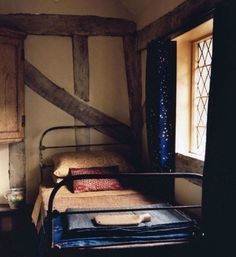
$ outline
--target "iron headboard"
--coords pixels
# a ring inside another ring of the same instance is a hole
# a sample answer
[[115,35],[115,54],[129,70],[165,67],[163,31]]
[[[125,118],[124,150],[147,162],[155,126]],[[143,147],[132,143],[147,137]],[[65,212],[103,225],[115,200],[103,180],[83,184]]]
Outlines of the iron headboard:
[[41,177],[41,182],[43,178],[43,169],[47,167],[52,167],[52,165],[44,163],[43,152],[47,150],[48,149],[69,148],[75,148],[92,147],[107,146],[130,145],[129,143],[125,143],[117,142],[117,140],[113,139],[115,141],[111,143],[96,143],[82,144],[62,145],[50,145],[48,146],[43,143],[45,136],[49,133],[53,131],[59,130],[80,129],[93,129],[98,131],[97,128],[102,127],[109,127],[120,126],[117,124],[96,124],[92,125],[77,125],[61,126],[57,126],[46,129],[43,133],[40,138],[39,145],[39,162]]

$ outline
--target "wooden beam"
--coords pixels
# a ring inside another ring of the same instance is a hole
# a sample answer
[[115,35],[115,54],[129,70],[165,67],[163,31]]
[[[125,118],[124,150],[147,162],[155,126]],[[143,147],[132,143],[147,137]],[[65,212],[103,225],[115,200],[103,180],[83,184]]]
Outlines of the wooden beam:
[[75,34],[88,35],[120,36],[132,33],[136,30],[136,24],[133,22],[128,20],[115,18],[110,18],[94,16],[65,15],[49,14],[10,14],[6,15],[1,13],[0,18],[0,26],[5,26],[16,29],[28,33],[26,34],[43,35],[52,35],[71,36]]
[[51,81],[46,77],[32,65],[29,62],[25,61],[25,81],[26,85],[45,99],[61,109],[75,118],[88,125],[101,124],[113,125],[109,127],[96,127],[96,129],[105,134],[123,143],[132,143],[132,136],[129,127],[125,124],[116,120],[92,107],[74,97]]
[[21,143],[17,143],[9,144],[9,174],[10,186],[11,188],[16,187],[24,187],[25,185],[25,143],[23,142],[19,142]]
[[89,67],[88,46],[88,37],[86,36],[74,35],[73,38],[73,52],[74,82],[75,95],[79,97],[81,99],[85,101],[89,101]]
[[[77,35],[73,35],[73,60],[74,66],[73,64],[74,70],[74,94],[84,101],[89,101],[89,69],[88,46],[88,37],[86,36]],[[76,145],[82,144],[89,145],[90,141],[90,130],[86,129],[75,129],[75,137]],[[75,119],[75,125],[80,125],[82,124],[80,120]],[[89,150],[89,147],[84,147],[84,150]],[[80,150],[79,147],[78,150]]]
[[141,150],[142,118],[142,111],[141,100],[142,96],[141,75],[141,63],[140,56],[137,50],[137,39],[136,35],[131,35],[123,37],[124,54],[125,58],[126,73],[129,101],[129,106],[131,125],[132,130],[136,143],[137,147]]
[[226,0],[187,0],[181,4],[172,11],[163,16],[152,23],[146,26],[138,32],[138,49],[140,50],[146,48],[148,42],[155,39],[177,33],[178,32],[184,32],[198,25],[203,21],[209,18],[212,12],[216,5]]

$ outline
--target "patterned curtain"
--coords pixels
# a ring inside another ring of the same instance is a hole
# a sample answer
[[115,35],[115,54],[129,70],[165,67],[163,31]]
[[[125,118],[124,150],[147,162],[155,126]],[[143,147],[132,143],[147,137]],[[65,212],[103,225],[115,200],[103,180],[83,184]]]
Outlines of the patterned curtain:
[[[176,43],[166,39],[153,41],[148,44],[147,51],[146,80],[146,110],[147,132],[148,147],[151,170],[154,172],[174,172],[175,148],[175,121],[176,91]],[[160,191],[163,192],[173,194],[174,187],[173,180],[168,182],[161,182],[159,186],[161,187]]]
[[236,42],[235,30],[236,20],[236,1],[229,1],[217,7],[214,16],[213,43],[213,49],[212,68],[208,110],[207,138],[204,171],[203,192],[203,222],[206,241],[212,256],[222,256],[228,257],[235,256],[236,207],[234,206],[236,201],[236,163],[235,165],[236,147]]

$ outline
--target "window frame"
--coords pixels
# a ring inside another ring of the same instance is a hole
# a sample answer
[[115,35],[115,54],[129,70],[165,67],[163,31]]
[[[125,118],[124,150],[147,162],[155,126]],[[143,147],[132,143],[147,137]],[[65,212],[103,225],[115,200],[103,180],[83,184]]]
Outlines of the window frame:
[[[196,82],[195,84],[197,61],[198,57],[198,48],[197,46],[199,42],[205,41],[212,38],[213,41],[213,35],[212,33],[208,33],[204,35],[191,41],[191,74],[190,95],[190,133],[189,131],[190,139],[190,144],[189,153],[197,156],[201,159],[205,159],[205,147],[203,148],[204,152],[197,151],[198,146],[196,146],[196,139],[193,138],[196,136],[196,129],[195,116],[196,112],[194,108],[195,106],[195,100]],[[205,131],[207,128],[207,121],[205,125]],[[207,114],[208,112],[208,102],[207,104]],[[209,98],[209,90],[208,92],[208,100]],[[212,57],[212,53],[211,51],[211,55]],[[211,63],[212,65],[212,61],[211,59]],[[206,133],[205,136],[206,138]]]

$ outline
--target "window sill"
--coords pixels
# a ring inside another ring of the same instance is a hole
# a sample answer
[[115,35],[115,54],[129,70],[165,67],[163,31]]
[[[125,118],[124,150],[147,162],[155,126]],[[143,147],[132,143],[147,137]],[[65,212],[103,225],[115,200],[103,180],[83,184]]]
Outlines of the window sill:
[[[203,174],[203,171],[204,161],[195,158],[194,159],[195,155],[185,155],[178,153],[176,153],[175,164],[176,172],[189,172]],[[202,181],[195,179],[189,179],[191,182],[195,184],[200,186],[202,185]]]
[[187,157],[189,157],[195,160],[203,161],[204,163],[205,157],[203,156],[195,153],[189,152],[185,152],[187,153],[177,153]]

